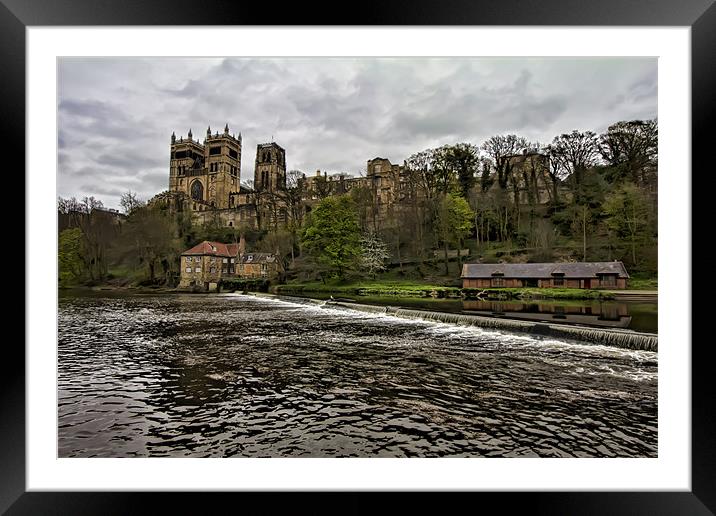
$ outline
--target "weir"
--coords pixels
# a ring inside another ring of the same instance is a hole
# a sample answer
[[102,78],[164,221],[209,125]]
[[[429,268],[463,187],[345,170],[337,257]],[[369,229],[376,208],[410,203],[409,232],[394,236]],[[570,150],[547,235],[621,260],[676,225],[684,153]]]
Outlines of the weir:
[[538,323],[509,319],[503,319],[472,315],[409,309],[397,307],[369,305],[340,301],[328,301],[290,296],[252,293],[258,297],[269,297],[298,303],[323,305],[332,308],[342,308],[369,313],[384,314],[407,319],[417,319],[499,330],[519,332],[588,342],[605,345],[638,350],[658,351],[658,336],[654,334],[636,332],[628,330],[581,327],[547,323]]

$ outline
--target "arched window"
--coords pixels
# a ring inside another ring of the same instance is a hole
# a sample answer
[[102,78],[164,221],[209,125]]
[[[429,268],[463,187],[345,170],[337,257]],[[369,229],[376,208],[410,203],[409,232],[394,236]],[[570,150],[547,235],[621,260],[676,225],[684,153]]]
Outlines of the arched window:
[[204,189],[202,184],[200,181],[196,180],[191,186],[191,195],[193,199],[198,200],[203,200],[204,193],[203,192]]

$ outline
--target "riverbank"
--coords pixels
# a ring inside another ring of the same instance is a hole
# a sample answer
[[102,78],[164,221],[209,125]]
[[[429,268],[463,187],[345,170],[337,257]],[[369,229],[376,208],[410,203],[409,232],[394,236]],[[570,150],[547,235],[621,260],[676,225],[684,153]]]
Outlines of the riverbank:
[[312,294],[328,294],[337,296],[393,296],[397,298],[409,297],[453,298],[503,300],[516,299],[520,300],[531,299],[611,300],[615,298],[615,293],[608,291],[585,289],[523,288],[503,288],[471,289],[452,286],[423,284],[414,282],[362,282],[342,284],[338,283],[300,283],[277,285],[270,288],[270,292],[281,295],[291,295],[308,296]]

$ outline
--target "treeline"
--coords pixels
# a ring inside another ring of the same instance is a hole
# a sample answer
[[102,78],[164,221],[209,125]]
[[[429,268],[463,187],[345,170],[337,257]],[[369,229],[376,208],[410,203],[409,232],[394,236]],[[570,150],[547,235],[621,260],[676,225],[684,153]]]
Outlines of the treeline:
[[[472,261],[623,260],[630,271],[655,277],[657,269],[657,209],[658,131],[656,119],[613,123],[603,134],[576,131],[556,136],[550,144],[529,141],[517,135],[497,135],[480,144],[460,143],[419,151],[405,160],[400,182],[393,185],[390,202],[384,203],[378,188],[363,186],[340,192],[340,182],[319,181],[312,193],[320,198],[307,206],[301,171],[289,171],[286,189],[263,199],[275,215],[259,221],[261,229],[225,226],[216,212],[202,225],[192,224],[190,210],[178,210],[160,196],[146,204],[129,191],[121,199],[123,215],[108,213],[96,199],[60,199],[60,281],[69,284],[114,281],[176,285],[179,275],[180,252],[204,240],[237,242],[243,233],[250,250],[277,253],[283,261],[286,279],[325,279],[335,276],[374,276],[390,265],[421,275],[434,274],[437,250],[443,275],[454,276],[449,267],[455,249],[470,248]],[[280,207],[285,212],[285,223],[278,223]]]
[[418,264],[418,268],[434,259],[434,251],[440,248],[444,263],[444,275],[449,276],[448,249],[471,248],[471,260],[540,262],[557,260],[598,261],[622,260],[633,273],[654,277],[657,272],[657,216],[658,128],[656,120],[636,120],[614,123],[603,134],[575,131],[556,136],[549,145],[533,142],[514,134],[493,136],[481,144],[460,143],[414,153],[406,160],[395,203],[382,211],[376,200],[376,190],[366,187],[353,188],[349,193],[361,233],[376,235],[388,245],[390,260],[400,266],[404,263]]

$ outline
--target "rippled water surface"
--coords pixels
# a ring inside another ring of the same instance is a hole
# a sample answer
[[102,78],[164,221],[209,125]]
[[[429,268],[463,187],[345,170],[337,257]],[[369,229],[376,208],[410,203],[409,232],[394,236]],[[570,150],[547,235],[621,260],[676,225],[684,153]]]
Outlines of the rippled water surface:
[[59,308],[59,456],[66,457],[192,456],[319,457],[430,457],[434,456],[653,457],[657,455],[657,353],[579,344],[439,323],[425,322],[229,294],[225,295],[188,295],[85,297],[61,297]]

